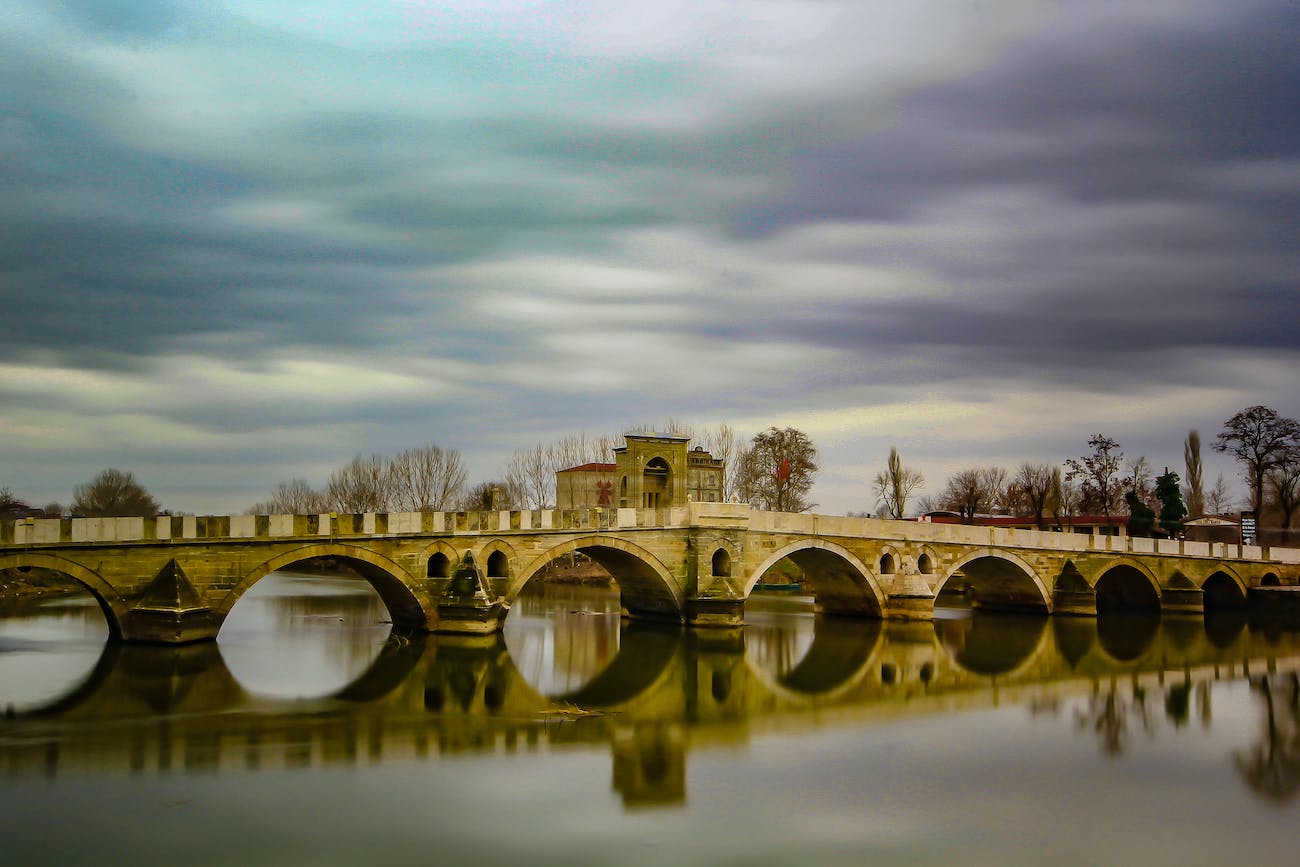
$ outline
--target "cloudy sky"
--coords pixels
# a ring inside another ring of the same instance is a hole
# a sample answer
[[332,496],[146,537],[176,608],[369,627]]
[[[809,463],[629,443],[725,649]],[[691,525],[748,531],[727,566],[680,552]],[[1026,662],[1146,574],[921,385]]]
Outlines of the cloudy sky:
[[[1098,431],[1157,466],[1181,467],[1182,438],[1194,426],[1208,443],[1232,413],[1256,402],[1299,416],[1300,8],[1294,0],[889,0],[588,0],[394,0],[313,2],[236,0],[6,0],[0,19],[0,483],[33,502],[70,501],[72,487],[108,465],[131,470],[172,510],[238,512],[293,475],[319,482],[357,452],[391,453],[429,440],[462,451],[476,480],[496,475],[513,450],[574,432],[603,433],[642,420],[725,421],[749,435],[769,425],[802,427],[821,448],[824,468],[813,496],[825,513],[872,507],[869,482],[894,444],[935,490],[959,466],[1077,457]],[[1206,450],[1207,467],[1241,488],[1234,466]]]

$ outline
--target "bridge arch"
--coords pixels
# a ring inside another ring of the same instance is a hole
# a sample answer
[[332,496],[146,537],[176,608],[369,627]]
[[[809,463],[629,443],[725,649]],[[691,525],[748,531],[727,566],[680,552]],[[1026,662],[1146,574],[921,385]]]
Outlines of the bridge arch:
[[294,549],[263,562],[248,572],[221,600],[212,611],[218,623],[222,622],[241,597],[256,583],[270,573],[308,559],[327,556],[342,559],[372,585],[389,611],[395,628],[409,630],[425,628],[430,620],[426,610],[427,600],[421,599],[412,588],[415,582],[403,567],[385,557],[363,547],[336,543],[321,543]]
[[970,589],[974,605],[982,609],[1009,611],[1029,611],[1037,613],[1051,613],[1051,592],[1037,572],[1031,565],[1014,553],[988,548],[971,552],[948,568],[935,589],[937,593],[960,572]]
[[682,622],[684,603],[682,587],[660,560],[644,548],[614,536],[595,534],[572,539],[549,548],[511,577],[505,597],[507,602],[512,602],[539,571],[557,558],[575,552],[583,553],[611,573],[619,586],[622,608],[631,615]]
[[112,640],[122,639],[122,624],[128,615],[129,608],[110,584],[96,572],[74,561],[55,555],[31,552],[0,556],[0,570],[9,569],[40,568],[61,573],[71,578],[92,594],[104,615]]
[[1120,610],[1159,610],[1161,593],[1160,583],[1151,570],[1139,561],[1127,556],[1106,562],[1098,571],[1092,584],[1096,597],[1098,613]]
[[819,605],[826,613],[854,613],[880,616],[883,605],[884,595],[872,570],[850,551],[839,545],[821,538],[813,538],[793,542],[773,552],[753,570],[746,580],[743,590],[743,597],[748,598],[764,573],[782,559],[789,557],[807,573]]
[[1245,608],[1248,584],[1233,570],[1223,564],[1216,564],[1200,583],[1204,608],[1207,612],[1215,610],[1228,610]]

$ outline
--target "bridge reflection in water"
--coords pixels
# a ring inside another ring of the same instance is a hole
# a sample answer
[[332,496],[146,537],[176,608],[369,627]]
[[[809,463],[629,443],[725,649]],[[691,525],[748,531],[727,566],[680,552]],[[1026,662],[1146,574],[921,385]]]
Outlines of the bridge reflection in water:
[[[1209,683],[1300,669],[1300,634],[1279,627],[1250,624],[1240,612],[1206,620],[1119,615],[1077,619],[960,613],[928,623],[864,621],[815,616],[808,610],[755,612],[743,630],[689,631],[617,619],[617,597],[609,608],[562,596],[524,605],[505,636],[391,635],[360,673],[342,685],[308,699],[259,694],[258,666],[229,642],[159,647],[106,643],[86,676],[61,695],[9,707],[0,726],[0,774],[7,778],[117,773],[166,775],[425,761],[476,750],[507,754],[569,744],[608,745],[614,781],[625,805],[676,803],[685,799],[687,749],[745,743],[756,730],[798,731],[836,721],[869,721],[995,706],[1010,700],[1048,708],[1072,698],[1083,703],[1081,729],[1096,733],[1105,754],[1124,749],[1130,718],[1148,720],[1154,706],[1175,724],[1209,712]],[[334,621],[335,608],[311,597],[294,599],[292,617]],[[1267,778],[1269,750],[1261,748],[1237,761]],[[359,629],[342,622],[326,631],[345,641]],[[1288,687],[1274,685],[1267,693],[1271,708]]]

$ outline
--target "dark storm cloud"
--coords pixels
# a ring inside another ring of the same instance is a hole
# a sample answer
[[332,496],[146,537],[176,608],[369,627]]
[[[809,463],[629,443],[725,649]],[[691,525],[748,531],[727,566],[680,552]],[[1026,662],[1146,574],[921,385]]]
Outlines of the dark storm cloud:
[[860,139],[807,148],[794,159],[794,189],[770,207],[757,209],[741,223],[751,230],[767,230],[807,219],[896,218],[970,188],[1003,185],[1029,185],[1073,201],[1175,198],[1198,200],[1216,194],[1203,183],[1202,169],[1237,161],[1294,158],[1300,150],[1300,54],[1293,50],[1300,36],[1300,11],[1293,4],[1237,4],[1200,28],[1136,26],[1116,15],[1108,29],[1080,34],[1072,41],[1068,21],[1011,50],[991,68],[952,84],[928,88],[903,101],[895,127]]
[[[1221,350],[1300,352],[1295,327],[1295,280],[1300,272],[1294,225],[1300,172],[1300,8],[1248,4],[1192,26],[1130,27],[1103,15],[1080,34],[1057,26],[1017,47],[982,73],[918,93],[902,104],[895,127],[857,139],[806,148],[796,157],[792,189],[775,202],[743,214],[738,226],[747,238],[831,220],[880,222],[916,228],[916,240],[861,251],[861,260],[924,268],[945,290],[936,297],[862,301],[793,327],[804,340],[912,352],[950,377],[1034,369],[1086,383],[1129,370],[1135,380],[1173,381],[1207,374],[1192,362],[1196,354]],[[979,240],[966,244],[924,238],[924,226],[968,225]]]
[[[340,245],[292,232],[255,232],[212,215],[231,197],[249,192],[251,185],[236,175],[119,146],[92,132],[54,116],[10,110],[0,131],[9,145],[0,155],[6,193],[0,205],[0,258],[5,264],[0,295],[11,311],[0,331],[0,359],[21,359],[38,349],[84,362],[174,350],[196,336],[238,332],[271,345],[363,342],[374,338],[366,325],[372,314],[409,312],[399,300],[391,299],[377,311],[357,282],[358,272],[366,271],[370,292],[378,275],[411,264],[411,257],[379,246]],[[313,308],[333,315],[310,315]]]

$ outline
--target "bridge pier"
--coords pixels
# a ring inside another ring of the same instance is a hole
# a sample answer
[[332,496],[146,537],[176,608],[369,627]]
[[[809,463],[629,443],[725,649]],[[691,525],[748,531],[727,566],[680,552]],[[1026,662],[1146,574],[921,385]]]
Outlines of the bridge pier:
[[891,620],[920,621],[930,621],[934,619],[935,594],[922,575],[914,571],[897,575],[885,600],[882,613],[883,618]]
[[139,607],[131,610],[126,621],[122,626],[121,640],[131,643],[160,644],[176,645],[215,640],[221,625],[206,607],[189,609],[173,608],[151,608]]
[[467,551],[437,601],[437,621],[432,631],[445,634],[484,635],[496,633],[502,630],[508,607],[502,599],[491,594],[488,585],[471,552]]
[[744,600],[735,598],[697,598],[686,602],[686,625],[691,627],[710,628],[728,628],[744,626]]
[[136,605],[130,609],[121,627],[122,641],[141,643],[182,644],[216,639],[222,622],[202,600],[199,594],[175,559],[170,559],[150,583]]
[[1189,614],[1202,615],[1204,611],[1204,591],[1180,571],[1175,571],[1160,589],[1160,608],[1163,614]]
[[1160,601],[1161,614],[1191,614],[1200,615],[1204,613],[1203,591],[1198,588],[1177,588],[1167,587],[1162,590]]
[[1058,589],[1053,592],[1052,601],[1053,613],[1057,615],[1085,617],[1096,617],[1098,613],[1096,595],[1091,589],[1079,590],[1066,590]]

